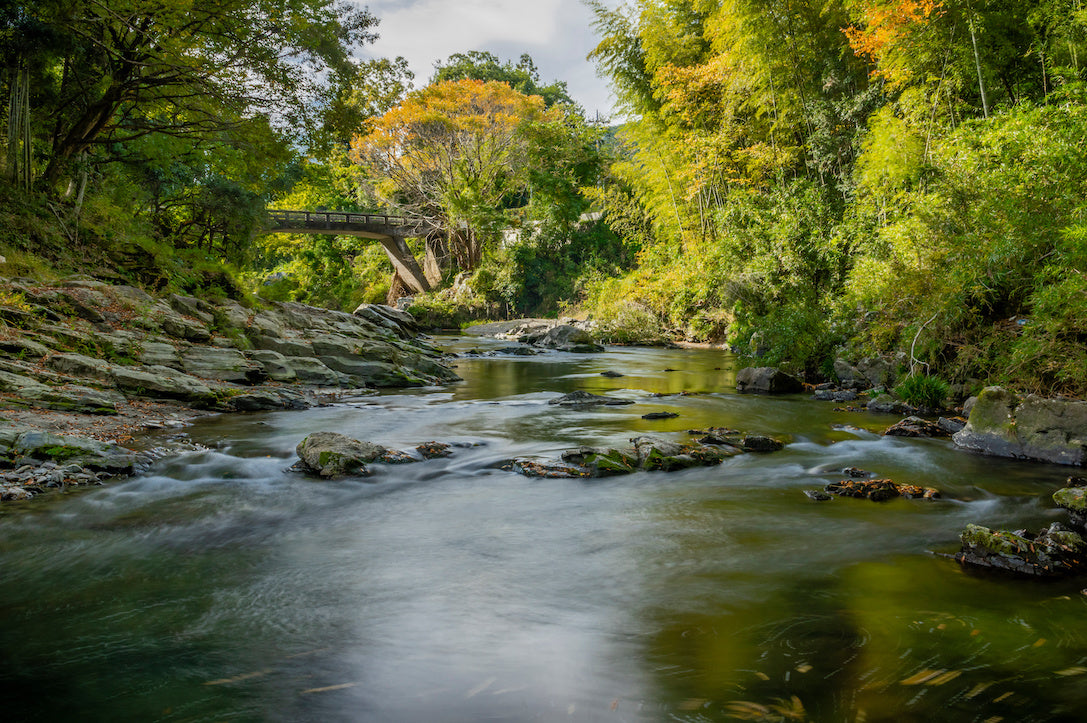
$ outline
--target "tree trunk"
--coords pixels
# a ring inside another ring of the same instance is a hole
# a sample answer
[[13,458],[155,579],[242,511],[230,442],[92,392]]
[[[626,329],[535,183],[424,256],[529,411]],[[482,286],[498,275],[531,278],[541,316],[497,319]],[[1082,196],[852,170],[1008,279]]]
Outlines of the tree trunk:
[[29,69],[17,68],[11,71],[11,78],[8,113],[7,144],[7,170],[10,181],[17,186],[29,191],[32,179],[32,160],[30,136]]
[[974,19],[972,8],[968,2],[968,11],[970,12],[969,25],[974,57],[978,78],[979,88],[983,106],[983,113],[986,120],[989,116],[989,107],[985,88],[977,43]]

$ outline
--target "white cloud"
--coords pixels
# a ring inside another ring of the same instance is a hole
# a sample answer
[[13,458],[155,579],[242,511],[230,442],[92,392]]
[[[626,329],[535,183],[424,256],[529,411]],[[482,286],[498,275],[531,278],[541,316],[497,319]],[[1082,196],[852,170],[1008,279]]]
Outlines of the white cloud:
[[532,55],[544,82],[566,81],[572,97],[591,115],[597,110],[608,114],[612,104],[605,81],[596,77],[592,65],[585,57],[597,43],[591,28],[591,13],[577,0],[372,0],[364,3],[379,20],[379,40],[362,51],[369,57],[405,57],[416,76],[416,87],[425,84],[432,74],[435,62],[444,60],[454,53],[476,50],[493,52],[504,60],[516,60],[523,52]]

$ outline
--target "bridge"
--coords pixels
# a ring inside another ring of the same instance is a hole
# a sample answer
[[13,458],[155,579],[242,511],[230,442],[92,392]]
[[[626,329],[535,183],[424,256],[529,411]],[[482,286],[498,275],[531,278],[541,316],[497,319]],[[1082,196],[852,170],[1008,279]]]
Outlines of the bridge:
[[403,215],[328,211],[271,210],[267,211],[270,224],[266,230],[271,233],[298,233],[351,236],[373,239],[380,242],[399,276],[411,290],[418,293],[428,291],[441,279],[441,272],[432,250],[432,244],[428,242],[425,268],[419,264],[405,242],[406,238],[429,238],[440,231],[436,227]]

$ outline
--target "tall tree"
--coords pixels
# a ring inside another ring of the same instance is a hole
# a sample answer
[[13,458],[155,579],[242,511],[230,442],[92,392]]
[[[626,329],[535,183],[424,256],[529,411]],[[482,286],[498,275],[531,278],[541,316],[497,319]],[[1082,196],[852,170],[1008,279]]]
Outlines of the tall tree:
[[199,138],[243,124],[258,114],[274,119],[284,130],[313,128],[311,106],[331,72],[350,72],[350,47],[372,39],[375,20],[368,12],[338,0],[106,0],[16,0],[5,7],[0,28],[27,26],[47,28],[56,42],[48,47],[5,47],[4,65],[28,64],[34,72],[36,137],[45,154],[44,182],[51,187],[65,175],[73,161],[88,151],[109,160],[114,149],[150,133]]
[[541,85],[540,76],[534,61],[529,54],[522,54],[516,64],[511,61],[503,62],[492,53],[483,51],[469,51],[451,55],[446,62],[438,62],[431,83],[472,79],[488,82],[493,81],[505,83],[518,92],[529,96],[536,95],[542,97],[546,106],[550,107],[556,104],[574,105],[564,81],[555,81],[546,85]]
[[435,83],[410,95],[404,102],[375,121],[370,132],[353,140],[353,155],[372,180],[380,197],[430,226],[446,232],[456,260],[462,269],[472,269],[480,263],[485,240],[507,222],[502,211],[503,199],[520,193],[526,182],[526,143],[518,129],[524,121],[538,118],[545,112],[541,97],[523,95],[501,82],[464,81]]

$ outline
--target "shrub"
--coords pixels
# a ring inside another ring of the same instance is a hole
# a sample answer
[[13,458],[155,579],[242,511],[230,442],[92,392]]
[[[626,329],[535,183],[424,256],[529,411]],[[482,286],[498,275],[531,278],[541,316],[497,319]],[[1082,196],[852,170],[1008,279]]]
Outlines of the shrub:
[[913,406],[932,409],[942,408],[950,391],[949,383],[935,376],[923,375],[911,375],[901,382],[894,390],[899,397]]

